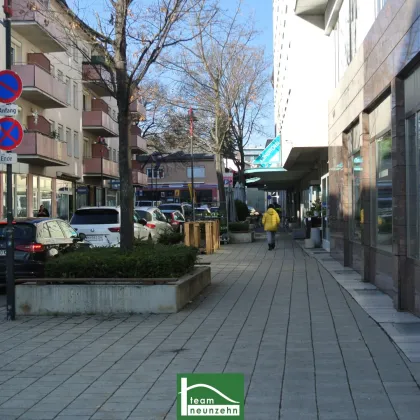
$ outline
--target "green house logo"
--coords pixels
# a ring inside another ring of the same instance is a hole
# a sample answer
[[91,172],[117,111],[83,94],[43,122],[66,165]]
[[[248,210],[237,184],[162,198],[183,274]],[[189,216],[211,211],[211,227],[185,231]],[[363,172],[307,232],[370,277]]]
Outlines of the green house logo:
[[203,374],[177,374],[177,420],[181,420],[186,419],[191,420],[204,417],[218,420],[227,418],[238,420],[244,420],[244,378],[243,374],[222,373],[223,374]]

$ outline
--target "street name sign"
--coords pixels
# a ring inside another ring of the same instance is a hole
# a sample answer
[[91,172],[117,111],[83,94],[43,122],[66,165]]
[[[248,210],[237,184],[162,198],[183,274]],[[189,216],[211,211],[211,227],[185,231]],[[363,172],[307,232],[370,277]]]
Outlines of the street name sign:
[[0,153],[0,164],[16,164],[17,162],[17,154],[15,153]]
[[0,105],[0,117],[17,117],[18,115],[19,110],[19,106],[14,104],[10,104],[6,105]]

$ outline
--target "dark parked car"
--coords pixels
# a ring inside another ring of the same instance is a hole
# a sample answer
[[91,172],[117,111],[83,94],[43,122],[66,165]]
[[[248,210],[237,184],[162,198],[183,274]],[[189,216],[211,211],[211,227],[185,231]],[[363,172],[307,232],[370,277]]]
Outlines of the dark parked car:
[[184,230],[185,217],[178,211],[168,210],[162,210],[160,211],[164,214],[168,221],[176,232],[183,232]]
[[162,204],[158,207],[162,212],[166,210],[177,211],[179,211],[184,217],[186,222],[192,221],[193,215],[192,206],[188,204],[167,203],[166,204]]
[[[66,222],[60,219],[50,218],[18,218],[13,222],[14,230],[15,252],[14,256],[15,264],[14,266],[16,279],[23,278],[42,277],[44,273],[44,265],[46,260],[54,257],[63,253],[72,251],[81,247],[91,247],[90,243],[85,241],[86,237],[83,233],[79,234]],[[7,223],[3,221],[0,224],[0,284],[5,283],[6,269],[6,233]]]

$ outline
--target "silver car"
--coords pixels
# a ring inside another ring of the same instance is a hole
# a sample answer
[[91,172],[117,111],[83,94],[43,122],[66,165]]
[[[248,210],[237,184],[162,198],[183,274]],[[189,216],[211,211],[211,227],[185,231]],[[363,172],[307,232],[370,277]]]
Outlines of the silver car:
[[151,236],[154,241],[157,241],[158,237],[165,232],[172,229],[171,223],[168,223],[167,219],[160,210],[156,207],[135,207],[135,214],[139,220],[144,219],[147,221],[146,227],[148,228],[151,233]]

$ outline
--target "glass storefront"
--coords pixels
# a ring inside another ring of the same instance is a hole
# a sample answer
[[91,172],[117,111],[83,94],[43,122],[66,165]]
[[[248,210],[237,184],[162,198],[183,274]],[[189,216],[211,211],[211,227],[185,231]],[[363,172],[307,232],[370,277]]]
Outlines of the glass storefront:
[[393,211],[392,190],[392,141],[391,132],[389,132],[376,140],[376,191],[375,204],[373,208],[376,212],[376,246],[387,251],[392,252],[392,233],[393,229],[392,222]]
[[57,217],[61,219],[66,221],[70,220],[70,219],[73,214],[74,209],[73,202],[74,193],[73,188],[73,183],[69,181],[57,180],[56,183],[56,188],[57,210]]
[[323,244],[324,248],[329,249],[330,247],[330,238],[329,215],[329,176],[328,174],[321,178],[322,186],[321,185],[322,191],[322,230]]
[[79,208],[88,206],[89,202],[89,188],[88,186],[78,185],[76,189],[76,209],[80,209]]
[[406,169],[407,189],[407,214],[408,218],[407,225],[408,256],[420,260],[420,176],[420,113],[416,113],[408,118],[406,124],[406,159],[407,165]]
[[106,193],[106,205],[109,206],[118,206],[119,202],[119,191],[116,190],[108,189]]
[[52,200],[53,196],[52,185],[52,179],[50,178],[33,176],[33,215],[37,216],[39,208],[42,205],[47,209],[50,215],[52,215]]
[[[13,203],[13,213],[14,217],[27,217],[28,206],[27,205],[27,192],[28,178],[26,174],[13,174],[13,182],[12,189],[13,193],[12,197]],[[6,174],[2,174],[3,190],[3,217],[6,218],[7,212],[6,204],[7,196],[7,189]]]

